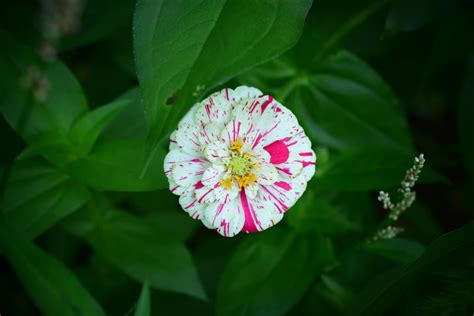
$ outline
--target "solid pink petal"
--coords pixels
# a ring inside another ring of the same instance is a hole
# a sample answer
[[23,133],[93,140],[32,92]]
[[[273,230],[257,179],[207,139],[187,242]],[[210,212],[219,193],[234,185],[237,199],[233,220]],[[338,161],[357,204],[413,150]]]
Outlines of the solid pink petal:
[[283,163],[287,161],[289,156],[289,150],[287,146],[283,141],[279,140],[277,140],[272,143],[267,145],[263,147],[270,155],[270,162],[273,164],[279,164]]

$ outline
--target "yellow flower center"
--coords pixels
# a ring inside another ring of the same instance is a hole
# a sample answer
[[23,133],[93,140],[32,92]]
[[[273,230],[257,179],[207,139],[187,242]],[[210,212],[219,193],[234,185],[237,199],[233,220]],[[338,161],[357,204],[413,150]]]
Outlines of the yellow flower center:
[[230,174],[230,176],[224,179],[219,182],[221,186],[228,190],[233,186],[235,180],[240,191],[249,185],[254,185],[258,178],[255,174],[253,174],[252,170],[258,168],[259,166],[257,162],[255,162],[252,155],[246,153],[242,153],[243,142],[240,136],[237,141],[233,141],[229,149],[231,152],[232,157],[227,165],[227,170]]

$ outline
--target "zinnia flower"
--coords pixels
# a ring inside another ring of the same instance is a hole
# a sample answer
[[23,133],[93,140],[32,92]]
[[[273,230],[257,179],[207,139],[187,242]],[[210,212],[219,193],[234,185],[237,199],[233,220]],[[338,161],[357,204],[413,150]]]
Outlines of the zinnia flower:
[[165,159],[164,166],[165,173],[168,178],[171,192],[180,196],[179,203],[192,218],[201,220],[208,228],[215,229],[223,236],[234,236],[242,231],[247,233],[265,230],[279,222],[287,210],[298,200],[305,190],[307,183],[315,173],[316,156],[308,139],[293,113],[270,96],[264,95],[257,89],[243,86],[234,89],[224,89],[211,95],[199,103],[195,104],[180,122],[177,129],[170,136],[170,151]]

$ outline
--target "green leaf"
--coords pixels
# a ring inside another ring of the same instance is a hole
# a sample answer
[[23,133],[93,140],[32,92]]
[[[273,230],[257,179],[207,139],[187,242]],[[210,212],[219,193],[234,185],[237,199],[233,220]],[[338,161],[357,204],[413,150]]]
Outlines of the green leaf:
[[[320,167],[311,185],[314,186],[316,193],[323,192],[352,191],[369,191],[397,187],[405,175],[406,170],[410,168],[413,164],[414,156],[398,150],[390,148],[362,148],[358,149],[349,150],[334,158],[326,165]],[[431,169],[427,166],[425,166],[420,176],[420,182],[447,182],[448,180]]]
[[425,247],[419,243],[415,241],[399,238],[395,238],[391,239],[385,240],[380,240],[374,241],[366,244],[361,248],[364,250],[387,258],[394,261],[402,263],[408,263],[412,262],[420,256],[424,252]]
[[[226,0],[206,0],[201,2],[167,1],[139,0],[137,2],[134,19],[134,47],[136,66],[138,76],[146,110],[146,114],[150,125],[160,129],[170,109],[165,102],[182,87],[193,65],[198,58],[208,37],[215,26]],[[159,121],[158,116],[164,120]]]
[[134,316],[150,316],[151,314],[151,309],[150,298],[149,287],[148,282],[145,282],[142,287],[141,293],[138,301]]
[[353,315],[382,315],[393,306],[406,290],[424,275],[433,272],[442,267],[451,266],[453,261],[460,260],[466,260],[466,255],[472,255],[472,250],[474,247],[474,223],[471,222],[463,227],[442,236],[429,245],[420,257],[412,263],[401,269],[394,270],[387,274],[381,279],[364,290],[354,301],[357,304],[350,309]]
[[9,74],[0,78],[0,82],[5,89],[2,89],[0,108],[10,125],[26,140],[31,143],[44,134],[50,134],[54,133],[65,136],[76,119],[87,111],[87,104],[83,91],[74,76],[63,63],[57,60],[47,63],[42,63],[31,48],[23,45],[4,32],[0,32],[2,39],[0,46],[0,52],[1,56],[0,69],[3,74]]
[[60,220],[80,208],[90,197],[88,190],[84,187],[76,182],[63,172],[51,166],[42,159],[17,160],[10,172],[6,185],[2,210],[7,222],[17,229],[21,231],[29,238],[33,238],[39,235],[48,229]]
[[53,316],[61,315],[68,316],[103,316],[105,314],[101,307],[81,284],[73,273],[59,261],[55,258],[50,256],[32,243],[27,241],[15,231],[7,226],[2,219],[0,222],[0,245],[12,267],[15,271],[24,287],[39,309],[44,315]]
[[[184,242],[190,239],[195,231],[202,226],[200,222],[195,220],[190,217],[186,213],[179,210],[173,210],[171,211],[166,211],[152,212],[146,217],[147,221],[151,222],[155,227],[161,231],[169,233],[170,235],[174,235],[177,239],[181,240]],[[167,191],[166,194],[170,194]]]
[[118,140],[96,145],[90,154],[71,163],[67,167],[68,172],[77,180],[97,190],[122,191],[149,191],[169,187],[163,169],[163,162],[165,154],[165,149],[160,149],[153,160],[149,164],[149,172],[142,177],[140,176],[145,158],[145,144],[143,140]]
[[[151,147],[155,148],[160,139],[168,132],[175,128],[178,121],[184,113],[204,91],[196,88],[203,87],[207,91],[249,68],[277,56],[293,46],[300,34],[305,17],[311,5],[311,0],[300,0],[296,1],[282,0],[267,2],[210,0],[189,2],[164,0],[160,1],[142,0],[137,3],[134,24],[134,44],[136,64],[142,94],[151,131]],[[253,21],[250,23],[242,23],[242,21]]]
[[107,125],[100,136],[99,142],[109,142],[110,140],[125,139],[145,139],[148,131],[144,114],[145,110],[141,99],[140,93],[138,88],[132,88],[117,99],[118,100],[128,100],[129,102],[127,106]]
[[283,315],[300,300],[314,279],[333,259],[332,249],[328,239],[320,238],[304,238],[293,234],[281,228],[277,227],[263,234],[252,236],[243,241],[231,258],[222,276],[219,284],[216,302],[217,314],[229,316],[236,315]]
[[338,307],[342,309],[347,306],[352,299],[353,295],[351,292],[335,279],[327,275],[321,275],[321,281],[318,285],[316,289],[320,296],[324,297],[327,300]]
[[76,121],[70,132],[70,137],[75,147],[75,151],[81,155],[87,155],[92,148],[103,129],[126,107],[131,103],[131,100],[125,98],[113,101],[94,110],[86,113]]
[[314,74],[309,75],[301,88],[295,90],[291,96],[288,103],[306,128],[310,137],[319,143],[340,150],[351,148],[371,147],[392,147],[402,152],[409,153],[413,151],[412,142],[402,108],[392,91],[384,81],[371,67],[355,56],[347,52],[342,51],[328,57],[319,65]]
[[109,210],[98,219],[95,219],[97,226],[85,236],[93,248],[102,256],[136,280],[143,283],[147,281],[154,288],[183,293],[202,299],[207,298],[200,282],[190,254],[182,242],[171,235],[162,232],[143,220],[127,213],[115,210]]
[[295,229],[300,232],[307,233],[311,232],[330,235],[333,234],[340,234],[350,232],[359,228],[356,225],[352,223],[337,209],[332,206],[326,201],[316,196],[312,190],[308,190],[301,199],[286,216],[289,224]]

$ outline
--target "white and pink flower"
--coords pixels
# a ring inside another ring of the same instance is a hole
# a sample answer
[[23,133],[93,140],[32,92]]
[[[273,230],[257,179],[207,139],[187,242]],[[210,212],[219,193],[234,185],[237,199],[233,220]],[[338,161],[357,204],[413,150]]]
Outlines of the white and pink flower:
[[227,89],[214,93],[199,103],[195,104],[180,122],[177,128],[170,137],[170,151],[165,159],[164,166],[165,173],[168,178],[171,192],[180,196],[179,203],[186,212],[195,219],[200,219],[208,228],[215,229],[223,236],[234,236],[242,231],[247,233],[265,230],[279,222],[287,210],[298,200],[305,190],[307,183],[315,173],[316,156],[311,147],[311,143],[293,113],[270,96],[264,95],[257,89],[244,86],[239,86],[235,90]]

